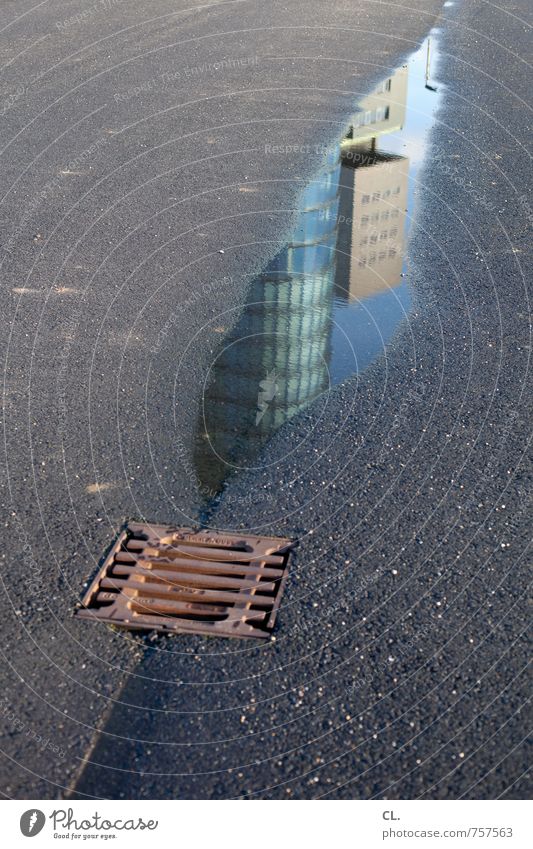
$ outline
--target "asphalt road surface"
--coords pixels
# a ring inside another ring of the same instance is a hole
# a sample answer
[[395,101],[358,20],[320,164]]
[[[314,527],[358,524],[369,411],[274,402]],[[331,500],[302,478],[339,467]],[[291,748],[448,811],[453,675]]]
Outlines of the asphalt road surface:
[[[77,2],[5,3],[1,33],[3,200],[0,219],[2,252],[3,480],[2,600],[4,683],[0,715],[3,793],[10,798],[100,797],[105,798],[521,798],[527,793],[527,587],[531,469],[528,464],[530,323],[527,277],[530,268],[528,178],[528,3],[446,3],[412,0],[406,5],[369,2],[225,2],[192,6],[182,2]],[[232,477],[209,519],[216,528],[243,528],[299,538],[274,640],[259,646],[206,638],[137,636],[75,620],[72,612],[105,547],[127,517],[183,524],[197,521],[202,502],[188,462],[205,376],[221,338],[201,329],[244,299],[248,280],[274,256],[290,231],[302,186],[320,167],[321,154],[308,146],[337,140],[356,99],[401,63],[436,25],[441,57],[433,75],[442,97],[417,195],[408,271],[414,306],[382,358],[283,426],[262,452],[258,470]]]

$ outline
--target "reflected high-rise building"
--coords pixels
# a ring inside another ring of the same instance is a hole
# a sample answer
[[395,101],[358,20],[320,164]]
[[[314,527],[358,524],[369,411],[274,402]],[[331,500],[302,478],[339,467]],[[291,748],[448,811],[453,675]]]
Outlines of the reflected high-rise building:
[[380,141],[383,136],[401,130],[405,121],[407,90],[407,66],[400,69],[360,103],[360,110],[353,116],[350,129],[342,144],[342,164],[339,209],[340,226],[336,284],[336,296],[360,300],[400,285],[405,245],[405,227],[407,206],[409,158],[380,151]]
[[300,216],[291,240],[252,284],[240,319],[226,338],[214,364],[203,402],[203,421],[198,436],[195,452],[195,464],[202,490],[207,494],[215,494],[226,476],[236,467],[250,465],[259,448],[281,425],[327,389],[331,316],[335,271],[340,162],[340,145],[329,152],[321,171],[303,193]]
[[378,138],[403,126],[407,85],[407,69],[402,69],[361,102],[346,139],[328,154],[320,172],[303,193],[299,218],[291,240],[262,273],[252,282],[245,305],[236,326],[226,336],[209,374],[197,432],[194,461],[202,494],[214,496],[234,469],[252,466],[260,448],[279,427],[330,387],[331,334],[333,306],[336,299],[364,298],[399,283],[403,256],[408,160],[378,151]]
[[360,159],[344,154],[343,161],[339,211],[342,235],[339,241],[339,253],[337,262],[336,293],[338,297],[362,300],[378,293],[400,285],[405,247],[405,222],[406,218],[409,162],[407,158],[383,153],[369,149],[361,152]]
[[381,136],[401,130],[405,122],[406,112],[408,77],[408,66],[403,66],[376,87],[371,94],[359,101],[358,108],[351,121],[351,126],[343,145],[345,146],[353,144],[371,146],[373,142]]

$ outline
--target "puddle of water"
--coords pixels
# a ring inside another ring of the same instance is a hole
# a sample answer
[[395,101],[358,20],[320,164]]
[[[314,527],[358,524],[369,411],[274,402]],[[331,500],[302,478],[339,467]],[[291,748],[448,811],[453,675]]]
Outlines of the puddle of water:
[[321,396],[326,403],[328,389],[365,368],[384,351],[410,307],[410,294],[406,279],[406,247],[417,191],[417,179],[439,98],[429,75],[435,58],[435,41],[428,39],[410,59],[357,105],[346,137],[327,150],[321,170],[303,192],[297,224],[289,242],[250,287],[247,300],[236,325],[225,338],[207,376],[193,460],[201,490],[207,496],[215,496],[233,471],[252,466],[260,448],[283,423]]

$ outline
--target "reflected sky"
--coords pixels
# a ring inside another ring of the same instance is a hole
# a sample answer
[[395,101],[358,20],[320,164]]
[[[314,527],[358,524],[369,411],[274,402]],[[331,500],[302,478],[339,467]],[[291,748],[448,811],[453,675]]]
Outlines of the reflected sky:
[[327,398],[327,390],[368,366],[376,357],[383,355],[400,322],[410,311],[410,297],[406,274],[406,245],[416,200],[417,178],[439,96],[431,87],[431,64],[436,59],[433,38],[428,66],[428,41],[398,70],[383,80],[370,95],[357,102],[346,136],[327,150],[320,170],[302,193],[297,224],[289,242],[250,286],[246,302],[237,323],[223,339],[206,380],[194,451],[194,464],[201,492],[208,498],[216,495],[233,472],[254,466],[259,450],[281,425],[318,398]]

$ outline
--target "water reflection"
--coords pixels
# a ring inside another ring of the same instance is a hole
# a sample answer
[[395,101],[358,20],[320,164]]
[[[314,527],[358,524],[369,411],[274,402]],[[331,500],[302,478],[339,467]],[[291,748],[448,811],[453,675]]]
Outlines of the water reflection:
[[329,365],[331,358],[331,327],[334,296],[340,172],[340,145],[329,153],[321,171],[304,192],[299,219],[292,239],[252,284],[240,320],[227,337],[212,367],[203,401],[203,420],[195,455],[195,463],[202,490],[215,494],[231,468],[249,465],[261,445],[285,422],[329,387]]
[[[215,496],[232,470],[252,466],[261,446],[290,418],[333,386],[368,365],[383,350],[409,307],[409,292],[403,277],[407,213],[412,201],[412,186],[434,103],[426,100],[435,96],[424,89],[425,55],[423,47],[408,65],[401,68],[359,103],[345,138],[327,152],[322,169],[303,193],[299,217],[291,240],[252,284],[238,323],[225,338],[208,376],[194,454],[195,468],[203,494]],[[416,70],[416,100],[408,102],[408,79]],[[403,129],[412,110],[413,116],[411,136]]]

